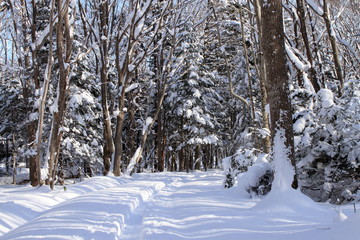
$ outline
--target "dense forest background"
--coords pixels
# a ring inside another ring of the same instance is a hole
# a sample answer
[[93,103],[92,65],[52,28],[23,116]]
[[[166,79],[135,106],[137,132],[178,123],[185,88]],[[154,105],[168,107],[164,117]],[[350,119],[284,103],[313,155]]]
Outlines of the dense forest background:
[[[224,187],[231,187],[236,183],[238,174],[250,168],[257,173],[256,181],[249,181],[246,190],[252,194],[265,194],[269,189],[273,174],[270,153],[270,137],[268,101],[269,78],[264,67],[263,51],[270,48],[272,44],[261,41],[261,35],[266,31],[261,13],[262,1],[256,0],[241,1],[179,0],[63,0],[1,0],[0,6],[0,161],[5,164],[1,175],[15,175],[24,169],[33,187],[41,183],[43,178],[49,184],[61,183],[64,178],[91,176],[110,173],[118,176],[124,173],[147,171],[181,171],[204,170],[223,167],[226,176]],[[360,2],[353,0],[285,0],[283,6],[286,53],[292,111],[295,156],[299,185],[303,192],[318,201],[330,201],[334,203],[345,203],[360,199],[360,22]],[[18,176],[17,182],[25,180]]]

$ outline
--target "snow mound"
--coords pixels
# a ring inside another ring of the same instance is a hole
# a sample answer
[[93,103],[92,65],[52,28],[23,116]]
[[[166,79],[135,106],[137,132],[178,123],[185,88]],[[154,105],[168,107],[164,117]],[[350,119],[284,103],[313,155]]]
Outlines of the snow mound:
[[272,169],[270,163],[266,162],[261,162],[259,163],[254,165],[250,167],[246,173],[238,175],[237,180],[237,186],[235,187],[242,198],[243,197],[247,198],[251,197],[251,193],[250,195],[249,190],[251,187],[256,187],[258,184],[260,177],[261,177],[266,174],[267,171],[271,171]]
[[257,212],[262,213],[288,213],[292,214],[294,213],[302,215],[314,214],[315,211],[317,214],[325,210],[317,203],[312,200],[308,197],[301,193],[299,190],[295,190],[290,188],[285,191],[281,190],[273,190],[260,202],[255,206],[252,209]]
[[320,99],[323,108],[329,108],[333,106],[334,104],[334,97],[332,91],[328,89],[321,89],[318,93],[319,101]]

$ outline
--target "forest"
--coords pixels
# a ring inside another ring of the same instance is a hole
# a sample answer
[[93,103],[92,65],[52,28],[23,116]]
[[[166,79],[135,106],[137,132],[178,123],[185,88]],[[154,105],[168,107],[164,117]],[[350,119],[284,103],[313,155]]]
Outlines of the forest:
[[0,0],[0,183],[31,183],[32,187],[46,184],[53,188],[70,178],[87,178],[102,175],[118,176],[144,172],[188,172],[220,169],[224,171],[224,188],[241,185],[250,196],[267,194],[278,169],[273,163],[273,158],[281,153],[276,146],[277,139],[287,147],[287,158],[294,171],[293,185],[315,201],[342,204],[360,201],[360,2],[356,0],[291,0],[275,1],[277,5],[264,0],[11,0]]

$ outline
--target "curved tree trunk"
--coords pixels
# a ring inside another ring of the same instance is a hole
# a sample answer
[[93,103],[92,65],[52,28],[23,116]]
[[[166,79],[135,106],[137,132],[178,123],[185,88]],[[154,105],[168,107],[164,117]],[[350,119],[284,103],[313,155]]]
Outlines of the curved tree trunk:
[[322,16],[325,22],[327,31],[330,41],[332,49],[332,53],[335,67],[335,72],[336,70],[337,77],[340,83],[339,90],[339,95],[341,95],[341,91],[343,88],[344,82],[341,65],[339,55],[338,48],[337,46],[335,32],[332,25],[329,10],[328,4],[327,0],[323,0],[323,16]]
[[304,43],[306,51],[307,58],[311,66],[310,67],[310,80],[314,88],[315,92],[317,92],[320,90],[320,86],[316,75],[316,70],[315,72],[313,57],[312,57],[310,45],[307,32],[306,26],[305,15],[304,0],[297,0],[297,8],[300,25],[300,29],[301,33]]
[[[36,167],[35,176],[35,180],[36,178],[38,184],[42,185],[41,174],[41,167],[42,145],[43,123],[44,122],[45,104],[46,100],[50,81],[53,62],[53,47],[52,49],[53,41],[53,37],[52,39],[54,24],[53,18],[55,9],[55,1],[53,1],[51,6],[49,26],[49,35],[48,35],[50,39],[49,48],[48,62],[46,68],[44,78],[44,82],[41,90],[40,103],[38,109],[38,113],[39,113],[37,130],[36,135],[36,146],[37,152],[36,157],[34,163],[30,163],[30,168]],[[34,75],[35,85],[38,80],[38,76],[34,68]],[[36,49],[33,49],[33,58],[36,57]],[[39,66],[35,63],[35,67],[38,71]],[[37,63],[37,58],[34,59]],[[33,4],[37,4],[34,1]]]

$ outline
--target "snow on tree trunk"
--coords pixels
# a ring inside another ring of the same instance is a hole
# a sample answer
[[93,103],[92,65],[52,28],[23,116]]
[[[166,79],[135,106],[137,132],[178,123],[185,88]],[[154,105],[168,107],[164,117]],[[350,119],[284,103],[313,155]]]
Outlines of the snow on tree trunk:
[[[262,19],[262,35],[261,40],[264,54],[266,69],[266,84],[270,109],[270,129],[271,127],[273,153],[277,156],[276,153],[278,143],[275,141],[278,129],[283,129],[283,136],[284,144],[289,151],[286,155],[294,168],[296,167],[295,161],[293,135],[292,108],[290,98],[289,81],[287,71],[287,64],[285,42],[285,35],[283,25],[282,0],[275,0],[270,2],[263,2],[261,15]],[[293,187],[297,189],[297,182],[296,175],[294,175]]]
[[51,189],[54,189],[55,180],[61,145],[62,135],[65,128],[63,128],[67,105],[67,96],[69,87],[70,73],[70,65],[73,47],[72,45],[73,41],[73,28],[74,24],[73,17],[75,7],[73,3],[68,2],[60,7],[62,2],[58,0],[57,5],[58,19],[58,23],[56,26],[56,52],[59,71],[56,100],[50,109],[53,113],[52,118],[51,134],[49,139],[50,141],[47,154],[49,157],[48,161],[49,165],[48,179]]
[[[101,71],[100,75],[101,83],[101,101],[103,121],[104,130],[103,131],[103,136],[104,140],[103,145],[103,161],[104,167],[103,174],[106,175],[110,172],[111,161],[111,157],[115,149],[112,133],[111,119],[109,111],[108,100],[108,92],[109,72],[108,74],[109,48],[107,38],[108,38],[109,12],[109,1],[103,1],[99,6],[99,14],[100,18],[99,25],[99,36],[98,36],[101,40],[99,44],[101,59]],[[120,174],[115,174],[116,177]]]
[[[33,186],[42,184],[41,175],[41,167],[42,145],[42,141],[43,135],[45,107],[49,86],[51,78],[52,71],[52,67],[54,62],[53,55],[53,37],[52,39],[54,25],[53,18],[54,13],[55,9],[55,2],[52,2],[50,14],[49,19],[50,19],[49,24],[49,51],[48,60],[44,75],[44,82],[42,87],[40,90],[39,102],[38,111],[39,115],[38,120],[38,124],[36,134],[36,140],[35,138],[37,151],[35,161],[36,168],[34,182],[31,182]],[[47,169],[47,164],[46,167]]]
[[142,152],[142,148],[143,150],[142,146],[139,146],[134,154],[131,159],[125,173],[127,175],[131,175],[132,172],[135,167],[135,166],[137,163],[138,159],[140,159]]
[[292,183],[295,172],[293,167],[290,162],[289,155],[291,150],[285,145],[286,140],[285,137],[285,129],[278,129],[276,132],[273,143],[273,159],[275,167],[274,180],[272,184],[272,188],[282,192],[287,190],[291,188]]

